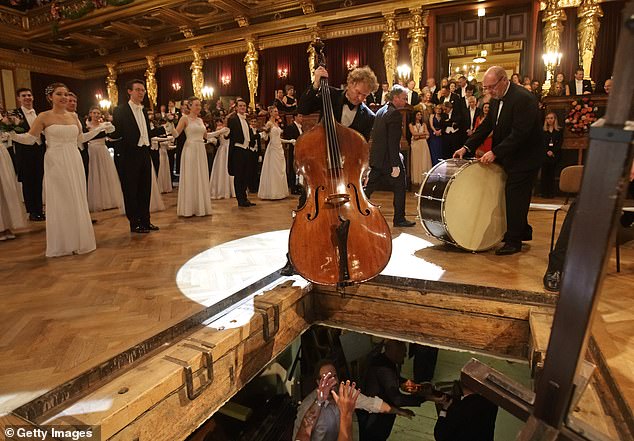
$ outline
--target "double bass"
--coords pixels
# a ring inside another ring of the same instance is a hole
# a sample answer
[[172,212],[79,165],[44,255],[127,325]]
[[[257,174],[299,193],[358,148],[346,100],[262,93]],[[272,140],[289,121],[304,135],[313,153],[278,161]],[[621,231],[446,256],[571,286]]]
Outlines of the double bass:
[[[365,139],[357,132],[335,121],[327,78],[321,77],[319,91],[322,98],[322,118],[320,123],[299,138],[295,146],[295,166],[304,179],[307,195],[306,203],[295,212],[289,238],[289,257],[298,274],[315,284],[343,286],[366,281],[378,275],[386,266],[391,256],[392,244],[389,227],[380,210],[366,198],[362,186],[362,176],[368,167],[369,147]],[[317,39],[314,45],[318,66],[324,66],[323,43]]]

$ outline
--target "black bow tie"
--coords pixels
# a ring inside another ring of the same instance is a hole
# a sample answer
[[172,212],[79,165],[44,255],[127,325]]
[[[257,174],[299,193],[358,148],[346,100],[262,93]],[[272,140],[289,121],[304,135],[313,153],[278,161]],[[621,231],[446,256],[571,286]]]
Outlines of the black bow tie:
[[347,105],[350,110],[354,110],[356,106],[348,100],[346,96],[344,94],[343,103],[345,105]]

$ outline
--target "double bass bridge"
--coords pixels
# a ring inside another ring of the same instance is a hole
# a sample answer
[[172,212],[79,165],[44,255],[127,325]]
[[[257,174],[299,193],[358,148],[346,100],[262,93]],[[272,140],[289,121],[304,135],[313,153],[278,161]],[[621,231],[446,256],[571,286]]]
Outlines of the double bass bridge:
[[340,206],[350,202],[350,195],[346,193],[338,193],[336,194],[330,194],[330,195],[326,197],[326,203],[327,203],[334,206]]

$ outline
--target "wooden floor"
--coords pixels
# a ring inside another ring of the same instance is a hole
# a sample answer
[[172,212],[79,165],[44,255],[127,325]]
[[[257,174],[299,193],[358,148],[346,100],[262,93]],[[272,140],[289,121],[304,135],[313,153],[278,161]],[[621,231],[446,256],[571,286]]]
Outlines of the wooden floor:
[[[290,228],[292,210],[297,202],[295,197],[275,202],[254,200],[259,205],[248,209],[238,208],[234,200],[213,201],[214,216],[202,218],[177,218],[176,192],[163,196],[168,210],[153,214],[152,221],[162,229],[147,235],[130,235],[126,219],[113,210],[95,214],[97,250],[87,255],[52,258],[44,258],[45,236],[44,223],[32,223],[15,241],[0,242],[0,415],[13,409],[200,310],[210,302],[199,291],[196,296],[187,291],[187,279],[180,270],[193,258],[213,247],[248,236]],[[534,229],[534,239],[522,254],[500,257],[492,253],[472,254],[453,249],[425,236],[421,226],[393,230],[395,241],[406,252],[388,266],[386,272],[413,277],[532,291],[543,291],[541,279],[546,268],[552,212],[532,211],[529,216]],[[628,397],[630,408],[634,407],[634,281],[634,248],[631,242],[622,248],[621,274],[615,273],[614,258],[610,264],[594,328],[594,335],[613,374]],[[242,255],[235,264],[236,249],[222,248],[208,261],[210,276],[219,285],[235,286],[246,283],[258,273],[281,267],[284,262],[284,240],[278,247],[266,249],[256,246],[238,250]],[[375,202],[380,202],[389,221],[392,215],[391,194],[377,192]],[[410,192],[407,202],[408,217],[413,220],[416,213],[416,197]]]

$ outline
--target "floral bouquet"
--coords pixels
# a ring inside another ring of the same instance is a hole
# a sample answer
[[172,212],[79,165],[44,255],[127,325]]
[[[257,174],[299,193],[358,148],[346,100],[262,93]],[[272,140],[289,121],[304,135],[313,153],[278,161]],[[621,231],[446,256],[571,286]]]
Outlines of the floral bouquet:
[[7,132],[24,133],[25,129],[21,126],[22,120],[19,115],[15,112],[9,112],[5,111],[1,106],[0,108],[0,132]]
[[595,113],[598,109],[589,98],[583,98],[579,100],[572,101],[570,110],[565,120],[567,126],[571,132],[581,135],[587,133],[592,123],[594,123],[597,119]]

